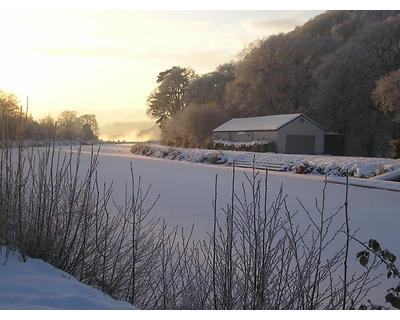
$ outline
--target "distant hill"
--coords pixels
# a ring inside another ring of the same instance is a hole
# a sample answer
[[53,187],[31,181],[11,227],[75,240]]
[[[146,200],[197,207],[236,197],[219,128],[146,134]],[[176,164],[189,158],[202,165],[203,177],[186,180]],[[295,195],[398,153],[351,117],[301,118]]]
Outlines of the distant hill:
[[140,121],[136,122],[116,122],[99,128],[99,138],[103,140],[112,141],[150,141],[148,140],[156,141],[160,139],[160,130],[158,126],[154,122],[148,121]]

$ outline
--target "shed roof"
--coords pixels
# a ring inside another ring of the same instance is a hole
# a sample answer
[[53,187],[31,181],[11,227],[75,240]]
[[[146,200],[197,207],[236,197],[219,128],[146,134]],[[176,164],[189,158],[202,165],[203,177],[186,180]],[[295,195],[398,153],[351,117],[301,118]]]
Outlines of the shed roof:
[[278,130],[289,123],[302,116],[314,124],[322,129],[320,126],[304,115],[300,113],[295,114],[286,114],[266,116],[246,118],[234,118],[225,123],[218,127],[213,130],[214,132],[233,131],[274,131]]

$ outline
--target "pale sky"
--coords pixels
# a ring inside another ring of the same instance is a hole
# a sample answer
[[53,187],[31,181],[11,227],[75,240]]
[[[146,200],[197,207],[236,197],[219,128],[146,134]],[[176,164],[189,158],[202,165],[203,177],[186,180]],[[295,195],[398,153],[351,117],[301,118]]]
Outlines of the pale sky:
[[47,3],[47,6],[10,7],[0,11],[0,89],[17,95],[25,109],[27,96],[29,100],[29,111],[37,121],[50,113],[54,118],[63,110],[77,111],[79,116],[85,113],[95,113],[101,126],[116,121],[137,121],[145,119],[146,98],[157,86],[156,81],[158,73],[174,66],[192,67],[198,75],[213,71],[221,64],[234,60],[246,45],[259,38],[291,30],[326,10],[311,11],[291,10],[167,10],[132,10],[128,7],[87,6],[58,8]]

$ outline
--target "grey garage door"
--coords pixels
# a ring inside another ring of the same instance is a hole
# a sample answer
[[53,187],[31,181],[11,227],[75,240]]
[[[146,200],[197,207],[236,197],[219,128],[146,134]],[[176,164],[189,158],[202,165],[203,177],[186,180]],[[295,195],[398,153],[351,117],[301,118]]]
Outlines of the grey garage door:
[[286,138],[286,153],[295,154],[314,154],[315,152],[315,136],[297,135],[287,135]]

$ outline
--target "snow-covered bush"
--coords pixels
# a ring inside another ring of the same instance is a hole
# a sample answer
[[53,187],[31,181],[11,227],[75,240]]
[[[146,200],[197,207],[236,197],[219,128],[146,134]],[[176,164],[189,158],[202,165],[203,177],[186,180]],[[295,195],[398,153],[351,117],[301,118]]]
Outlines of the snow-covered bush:
[[131,150],[132,153],[138,153],[144,155],[150,155],[151,149],[149,145],[142,143],[137,143],[132,145]]
[[276,152],[276,144],[272,141],[263,141],[241,142],[234,142],[222,140],[214,140],[211,145],[211,149],[222,150],[240,151],[257,152]]

